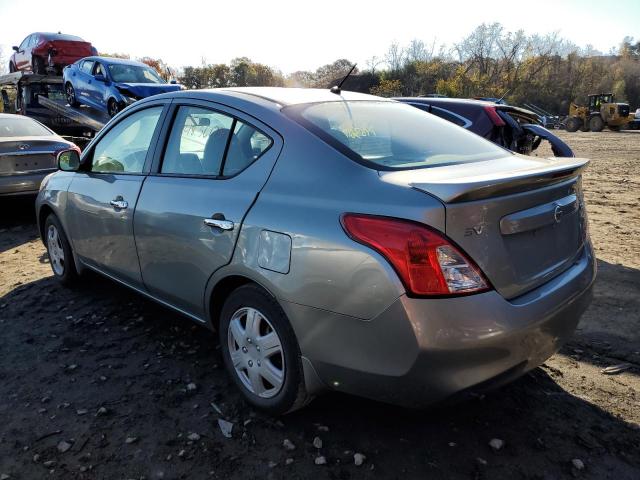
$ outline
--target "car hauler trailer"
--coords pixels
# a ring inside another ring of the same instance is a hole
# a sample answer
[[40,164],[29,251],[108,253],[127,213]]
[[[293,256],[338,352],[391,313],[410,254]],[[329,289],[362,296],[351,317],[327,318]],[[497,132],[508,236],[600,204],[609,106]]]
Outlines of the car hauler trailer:
[[20,114],[33,118],[47,126],[60,135],[72,140],[82,148],[109,119],[105,114],[84,106],[72,107],[67,104],[65,96],[62,76],[40,75],[24,72],[16,72],[0,76],[0,93],[4,112]]

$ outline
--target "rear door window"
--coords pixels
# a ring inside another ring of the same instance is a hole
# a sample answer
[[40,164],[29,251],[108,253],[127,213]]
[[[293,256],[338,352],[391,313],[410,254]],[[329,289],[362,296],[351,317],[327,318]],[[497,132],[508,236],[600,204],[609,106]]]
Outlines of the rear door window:
[[176,115],[165,151],[161,168],[161,173],[180,175],[223,176],[233,176],[246,168],[271,146],[272,140],[254,127],[221,112],[193,106],[180,106]]
[[233,118],[218,112],[198,107],[181,106],[176,115],[162,163],[161,173],[217,176],[219,175],[233,122]]
[[89,60],[84,60],[81,66],[81,71],[89,75],[91,75],[94,63],[93,61]]

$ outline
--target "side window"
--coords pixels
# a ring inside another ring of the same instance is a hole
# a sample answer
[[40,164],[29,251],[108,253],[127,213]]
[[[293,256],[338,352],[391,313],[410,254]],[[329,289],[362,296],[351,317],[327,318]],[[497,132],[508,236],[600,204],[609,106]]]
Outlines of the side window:
[[233,125],[233,118],[224,114],[203,108],[187,106],[182,106],[178,109],[165,152],[161,169],[163,173],[219,176],[220,171],[230,132]]
[[30,36],[29,47],[33,47],[36,46],[39,40],[39,36],[35,34],[34,34]]
[[105,71],[101,63],[96,62],[93,71],[93,75],[99,75],[106,76]]
[[122,120],[101,138],[93,150],[92,172],[111,173],[142,173],[147,153],[155,130],[163,108],[162,105],[142,110],[130,115]]
[[245,169],[267,150],[269,149],[273,142],[270,138],[253,127],[238,120],[235,126],[224,165],[223,176],[231,176],[236,174]]
[[19,48],[20,51],[24,51],[27,47],[28,48],[32,36],[30,35],[31,36],[26,37],[20,45]]
[[94,63],[94,62],[89,60],[85,60],[82,64],[81,67],[81,71],[87,74],[91,75],[92,70]]
[[465,127],[468,122],[465,121],[465,119],[447,110],[442,109],[437,107],[432,107],[431,113],[450,122],[455,124],[459,126]]

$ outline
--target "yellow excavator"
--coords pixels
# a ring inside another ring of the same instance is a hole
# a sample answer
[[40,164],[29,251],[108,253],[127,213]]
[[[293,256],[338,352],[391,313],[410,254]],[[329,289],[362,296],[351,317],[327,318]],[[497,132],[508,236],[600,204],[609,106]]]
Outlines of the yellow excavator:
[[613,131],[618,131],[624,125],[633,120],[633,115],[629,115],[629,105],[625,103],[615,103],[615,97],[613,93],[600,93],[598,94],[592,94],[588,96],[589,101],[587,106],[580,106],[572,102],[569,109],[569,116],[566,121],[566,130],[570,132],[576,132],[577,130],[599,132],[606,126]]

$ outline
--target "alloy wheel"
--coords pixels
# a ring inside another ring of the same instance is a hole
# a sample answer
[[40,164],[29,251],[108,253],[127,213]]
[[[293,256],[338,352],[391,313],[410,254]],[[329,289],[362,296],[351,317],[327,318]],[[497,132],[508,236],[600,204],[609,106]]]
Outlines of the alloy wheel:
[[257,308],[245,307],[237,310],[230,320],[227,334],[229,353],[235,372],[247,390],[256,395],[263,398],[271,398],[277,395],[283,386],[285,375],[285,366],[282,342],[271,322]]
[[111,100],[108,104],[108,113],[110,117],[114,117],[119,111],[119,107],[118,103],[114,100]]
[[75,104],[75,93],[72,85],[68,84],[66,87],[66,95],[68,104],[72,106]]
[[47,233],[47,247],[49,256],[53,271],[56,275],[61,276],[64,274],[65,264],[65,256],[58,230],[54,225],[49,225]]

